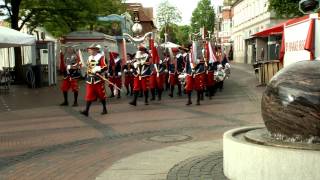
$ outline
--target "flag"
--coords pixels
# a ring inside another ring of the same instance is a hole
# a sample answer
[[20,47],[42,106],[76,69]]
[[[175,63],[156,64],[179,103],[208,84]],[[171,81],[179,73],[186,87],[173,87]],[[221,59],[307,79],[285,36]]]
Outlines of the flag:
[[152,38],[151,37],[149,42],[151,53],[152,59],[152,63],[154,64],[158,64],[160,60],[157,49],[155,48],[154,43],[154,39]]
[[126,64],[127,60],[127,56],[126,45],[126,41],[124,37],[123,40],[123,54],[122,65]]
[[315,56],[314,52],[315,50],[315,19],[311,19],[309,28],[304,49],[310,52],[310,60],[314,60]]
[[213,50],[211,44],[211,42],[208,43],[209,53],[209,63],[217,62],[217,58],[216,58]]
[[192,52],[191,50],[192,54],[192,63],[196,63],[197,61],[197,46],[196,41],[193,41],[192,46]]
[[209,61],[209,43],[210,42],[206,41],[205,46],[205,57],[206,61]]

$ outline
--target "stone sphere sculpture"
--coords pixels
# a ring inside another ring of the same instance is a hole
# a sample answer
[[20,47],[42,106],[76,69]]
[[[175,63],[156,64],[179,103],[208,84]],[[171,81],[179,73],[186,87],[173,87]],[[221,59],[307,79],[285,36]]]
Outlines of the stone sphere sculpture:
[[270,81],[266,88],[261,101],[262,115],[265,124],[269,132],[273,135],[278,135],[293,138],[299,137],[302,139],[307,139],[315,137],[320,138],[320,61],[314,60],[316,61],[301,61],[288,66],[279,71]]

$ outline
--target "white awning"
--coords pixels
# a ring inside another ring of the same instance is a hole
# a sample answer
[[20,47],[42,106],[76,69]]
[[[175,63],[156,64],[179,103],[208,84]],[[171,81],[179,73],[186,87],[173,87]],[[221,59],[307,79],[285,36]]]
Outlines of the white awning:
[[0,48],[18,47],[23,46],[31,45],[35,44],[36,39],[34,36],[17,31],[9,28],[0,26]]
[[180,46],[180,45],[172,43],[173,42],[167,42],[162,44],[159,46],[166,48],[179,48]]

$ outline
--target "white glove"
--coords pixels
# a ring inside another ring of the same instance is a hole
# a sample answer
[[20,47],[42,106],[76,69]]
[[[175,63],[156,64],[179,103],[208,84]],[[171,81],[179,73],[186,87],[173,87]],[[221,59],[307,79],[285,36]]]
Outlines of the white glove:
[[71,65],[67,65],[67,70],[70,70],[71,69]]
[[157,77],[159,77],[159,73],[157,71]]
[[101,71],[101,67],[99,66],[95,66],[97,67],[94,67],[92,71],[94,72],[92,73],[96,73]]
[[120,72],[118,72],[118,76],[121,76],[122,73]]
[[161,60],[160,59],[159,64],[162,64],[163,61]]
[[138,66],[138,62],[136,62],[133,64],[136,69]]
[[163,72],[168,73],[168,70],[167,69]]
[[228,63],[226,63],[225,66],[226,69],[230,69],[231,67],[232,66]]
[[127,69],[124,69],[124,73],[127,73],[128,72]]
[[130,72],[133,72],[133,69],[131,67]]

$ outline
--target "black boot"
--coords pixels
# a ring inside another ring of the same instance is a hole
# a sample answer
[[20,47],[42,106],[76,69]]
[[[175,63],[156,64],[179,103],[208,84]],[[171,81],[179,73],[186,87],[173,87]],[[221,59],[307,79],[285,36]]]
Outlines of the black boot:
[[87,101],[86,104],[86,109],[85,110],[80,112],[82,114],[86,116],[90,115],[89,114],[89,110],[92,102],[91,101]]
[[64,100],[64,102],[59,105],[61,106],[68,106],[68,92],[63,92]]
[[197,91],[197,104],[195,105],[200,105],[201,93],[201,91]]
[[215,95],[217,91],[217,84],[215,84],[212,88],[212,96],[216,96]]
[[169,96],[172,97],[173,97],[174,87],[175,86],[170,85],[170,92]]
[[222,92],[224,84],[224,81],[219,82],[221,83],[219,88],[220,92]]
[[177,95],[180,96],[182,96],[181,85],[179,82],[178,87],[178,91]]
[[139,92],[133,92],[134,97],[133,100],[128,104],[135,106],[137,105],[137,100]]
[[141,89],[139,96],[139,97],[143,97],[143,91]]
[[151,89],[150,92],[151,90],[151,96],[152,96],[150,100],[153,101],[155,100],[155,89]]
[[73,107],[77,107],[78,105],[78,100],[77,102],[78,96],[78,92],[74,92],[74,100]]
[[129,91],[129,86],[126,86],[126,91],[127,91],[126,95],[128,96],[130,92]]
[[144,92],[145,98],[145,105],[149,105],[148,101],[148,97],[149,91],[148,90]]
[[163,89],[159,89],[158,92],[158,101],[161,101]]
[[204,100],[204,92],[203,89],[200,93],[200,100]]
[[130,90],[131,88],[130,92],[130,96],[133,96],[133,85],[130,85]]
[[117,99],[121,98],[121,91],[119,90],[117,90],[118,92],[117,98],[119,98]]
[[208,96],[211,101],[212,98],[212,91],[213,87],[211,86],[207,88]]
[[114,88],[112,87],[110,87],[111,93],[112,94],[108,97],[111,98],[115,97],[114,92]]
[[190,91],[187,95],[188,95],[188,101],[186,105],[191,105],[192,103],[191,99],[191,95],[192,95]]
[[103,107],[101,115],[102,114],[103,115],[109,113],[107,111],[106,104],[106,100],[105,99],[101,101]]

